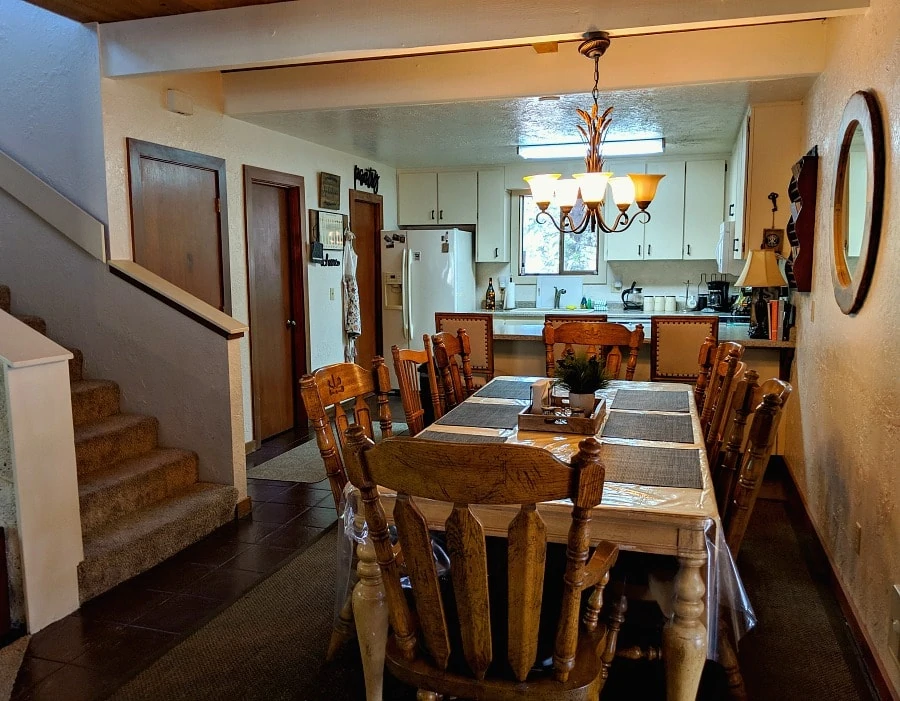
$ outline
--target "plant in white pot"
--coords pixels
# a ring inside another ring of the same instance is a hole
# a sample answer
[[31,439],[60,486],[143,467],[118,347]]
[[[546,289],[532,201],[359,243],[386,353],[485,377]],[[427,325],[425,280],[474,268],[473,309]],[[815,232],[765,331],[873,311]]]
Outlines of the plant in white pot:
[[603,362],[594,357],[569,353],[557,361],[555,371],[555,385],[568,389],[570,407],[574,410],[581,410],[586,417],[592,414],[595,404],[595,392],[606,387],[610,381]]

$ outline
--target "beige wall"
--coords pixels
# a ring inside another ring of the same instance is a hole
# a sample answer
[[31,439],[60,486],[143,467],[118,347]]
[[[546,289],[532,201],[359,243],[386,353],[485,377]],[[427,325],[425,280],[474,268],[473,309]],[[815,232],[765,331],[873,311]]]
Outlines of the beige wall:
[[[900,281],[900,40],[900,4],[894,0],[873,0],[865,17],[828,20],[829,64],[808,95],[805,148],[818,144],[820,156],[813,292],[800,295],[798,347],[795,370],[799,391],[790,408],[787,428],[803,440],[794,440],[788,460],[817,528],[875,650],[896,691],[900,693],[900,668],[887,652],[890,586],[900,582],[900,465],[897,455],[900,447],[900,383],[896,373],[900,320],[897,292]],[[842,315],[835,301],[830,273],[832,196],[839,129],[844,104],[855,90],[872,89],[878,97],[885,123],[888,152],[884,220],[881,243],[871,289],[863,309],[854,317]],[[862,527],[862,545],[858,556],[854,546],[854,524]]]
[[[104,136],[106,151],[111,258],[131,258],[131,243],[125,137],[131,137],[215,156],[226,159],[228,202],[229,250],[231,274],[232,317],[248,322],[243,181],[242,169],[244,164],[301,175],[305,178],[306,207],[318,209],[317,175],[320,170],[341,176],[341,213],[348,213],[348,190],[353,187],[353,166],[375,167],[381,176],[379,193],[384,197],[384,228],[396,228],[396,179],[394,169],[266,129],[223,115],[222,78],[217,72],[123,80],[102,79]],[[308,369],[343,360],[343,334],[341,320],[341,267],[308,266],[306,270],[307,296]],[[249,342],[241,341],[241,363],[243,383],[245,441],[252,438]],[[168,112],[164,107],[167,87],[177,89],[190,95],[196,105],[192,117]]]

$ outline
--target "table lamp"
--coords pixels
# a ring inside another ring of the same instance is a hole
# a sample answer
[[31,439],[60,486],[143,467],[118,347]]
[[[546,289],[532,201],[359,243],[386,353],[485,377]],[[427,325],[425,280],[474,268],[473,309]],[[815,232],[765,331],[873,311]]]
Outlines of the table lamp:
[[768,319],[768,306],[763,294],[763,288],[772,287],[782,287],[788,284],[779,266],[775,251],[770,249],[751,250],[744,267],[735,284],[739,287],[751,287],[756,289],[757,298],[753,306],[754,313],[750,323],[749,332],[750,338],[769,338]]

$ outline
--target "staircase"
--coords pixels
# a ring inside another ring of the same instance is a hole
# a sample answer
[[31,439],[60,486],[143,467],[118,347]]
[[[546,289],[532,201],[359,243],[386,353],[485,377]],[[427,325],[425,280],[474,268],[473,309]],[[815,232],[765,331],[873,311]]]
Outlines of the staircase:
[[[107,380],[83,379],[83,355],[76,349],[70,349],[74,356],[69,366],[84,557],[78,571],[81,602],[85,602],[162,561],[200,539],[233,517],[237,493],[234,487],[198,482],[198,456],[191,451],[158,446],[158,421],[155,417],[121,413],[119,385]],[[46,334],[46,322],[39,317],[16,315],[18,319],[42,334]],[[0,285],[0,309],[10,313],[11,299],[9,287]]]

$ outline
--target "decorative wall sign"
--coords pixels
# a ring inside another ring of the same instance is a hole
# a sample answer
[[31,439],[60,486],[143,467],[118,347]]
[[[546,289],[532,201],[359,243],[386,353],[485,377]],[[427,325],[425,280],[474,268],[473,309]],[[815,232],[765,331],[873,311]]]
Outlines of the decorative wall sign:
[[349,219],[347,215],[310,209],[309,216],[310,243],[319,242],[323,245],[324,250],[338,250],[343,248],[343,233],[348,226]]
[[329,209],[333,210],[340,209],[341,198],[340,185],[340,176],[325,172],[319,172],[318,176],[319,194],[319,207],[325,209]]
[[371,189],[374,194],[378,194],[378,189],[380,177],[378,173],[375,169],[371,168],[362,169],[357,166],[354,166],[354,185],[362,185]]

